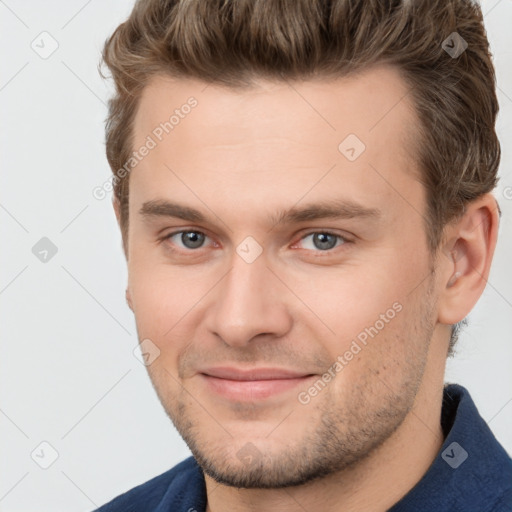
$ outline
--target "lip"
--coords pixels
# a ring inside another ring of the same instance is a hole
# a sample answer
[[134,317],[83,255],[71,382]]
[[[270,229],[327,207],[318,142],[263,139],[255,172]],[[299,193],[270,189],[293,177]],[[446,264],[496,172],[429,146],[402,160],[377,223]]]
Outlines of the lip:
[[276,368],[265,368],[241,369],[229,367],[217,367],[207,369],[200,372],[200,376],[205,382],[209,390],[230,400],[245,401],[261,400],[290,390],[317,376],[316,375],[300,373],[292,370]]
[[312,374],[281,368],[252,368],[246,369],[225,366],[221,367],[214,367],[201,370],[200,373],[215,377],[222,379],[241,381],[272,380],[289,379],[301,378]]

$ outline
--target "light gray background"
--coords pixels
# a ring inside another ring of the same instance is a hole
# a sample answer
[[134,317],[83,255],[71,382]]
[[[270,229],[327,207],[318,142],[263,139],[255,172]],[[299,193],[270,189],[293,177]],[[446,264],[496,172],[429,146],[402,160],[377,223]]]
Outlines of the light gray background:
[[[143,366],[132,353],[137,344],[134,319],[123,298],[127,275],[118,230],[109,197],[96,201],[91,190],[111,176],[104,154],[104,121],[110,88],[100,77],[96,69],[103,41],[130,12],[132,1],[68,0],[39,2],[8,0],[0,2],[1,73],[0,78],[1,159],[0,216],[2,231],[0,295],[3,323],[2,335],[0,432],[2,445],[0,484],[0,511],[88,511],[169,468],[190,454],[161,407]],[[470,318],[470,327],[462,334],[456,359],[449,361],[446,379],[468,387],[480,411],[506,449],[512,454],[512,277],[509,266],[512,259],[512,59],[512,1],[494,0],[481,3],[497,69],[501,111],[497,127],[503,147],[500,184],[496,192],[503,211],[499,243],[488,287]],[[47,237],[59,248],[57,254],[44,264],[31,251],[40,238]],[[46,30],[60,45],[54,53],[44,60],[30,47],[33,40],[43,52],[51,49],[51,40],[39,34]],[[58,453],[58,459],[46,470],[39,465],[51,462],[52,451],[42,441],[49,443]]]

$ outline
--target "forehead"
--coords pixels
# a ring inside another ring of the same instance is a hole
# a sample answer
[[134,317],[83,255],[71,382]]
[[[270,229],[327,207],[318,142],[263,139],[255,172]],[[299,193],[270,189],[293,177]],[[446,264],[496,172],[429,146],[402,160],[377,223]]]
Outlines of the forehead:
[[[152,78],[142,92],[135,121],[135,138],[151,132],[156,124],[166,120],[192,97],[196,98],[200,109],[194,109],[195,114],[200,111],[199,121],[217,135],[218,142],[225,141],[228,134],[231,142],[245,138],[250,134],[258,134],[258,129],[293,128],[297,120],[309,120],[312,129],[321,128],[327,135],[330,131],[337,139],[346,132],[354,132],[366,140],[374,142],[372,135],[382,139],[396,120],[416,122],[410,93],[411,87],[406,84],[396,68],[386,65],[376,65],[357,73],[335,79],[323,77],[302,81],[270,81],[261,79],[255,80],[251,86],[240,88],[227,87],[191,79],[179,79],[158,75]],[[216,131],[220,127],[227,128],[236,125],[236,134]],[[407,126],[404,134],[409,132],[411,126]]]
[[[215,190],[217,199],[230,200],[233,206],[236,202],[232,192],[236,190],[239,205],[256,206],[264,194],[270,203],[286,197],[296,201],[307,192],[310,196],[341,187],[345,196],[370,201],[396,200],[396,194],[405,194],[417,177],[411,142],[418,126],[409,88],[395,69],[385,66],[377,66],[355,75],[341,78],[283,82],[259,81],[249,88],[235,89],[188,79],[173,79],[161,76],[154,78],[143,90],[134,124],[134,149],[141,148],[150,138],[155,144],[132,172],[130,178],[130,195],[141,202],[172,194],[178,187],[188,186],[190,199],[198,204],[197,197],[210,197]],[[221,184],[226,196],[222,198]]]

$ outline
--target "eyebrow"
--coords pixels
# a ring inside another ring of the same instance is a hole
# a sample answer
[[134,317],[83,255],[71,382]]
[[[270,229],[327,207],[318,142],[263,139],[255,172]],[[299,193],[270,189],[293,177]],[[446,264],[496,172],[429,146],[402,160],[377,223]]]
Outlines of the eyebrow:
[[[368,208],[353,201],[345,200],[328,200],[303,206],[294,206],[289,209],[280,211],[269,216],[269,220],[272,225],[281,224],[297,224],[303,222],[324,219],[352,219],[357,218],[378,220],[381,216],[381,211],[376,208]],[[178,218],[189,222],[206,223],[210,220],[200,211],[194,208],[166,200],[158,199],[144,202],[138,213],[145,219],[164,217]]]

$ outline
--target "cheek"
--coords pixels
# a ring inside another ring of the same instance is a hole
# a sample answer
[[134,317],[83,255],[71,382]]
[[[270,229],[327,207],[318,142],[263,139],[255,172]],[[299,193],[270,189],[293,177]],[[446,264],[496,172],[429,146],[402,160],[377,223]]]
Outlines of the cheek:
[[[307,315],[310,335],[325,347],[333,363],[342,355],[345,374],[355,375],[367,371],[381,371],[383,367],[399,369],[406,358],[411,356],[409,339],[415,335],[414,330],[421,329],[417,324],[424,292],[422,282],[428,274],[428,263],[405,257],[405,253],[391,250],[387,252],[381,252],[377,260],[360,262],[338,269],[315,269],[314,274],[309,276],[307,281],[301,280],[298,275],[289,280],[297,284],[294,291],[315,315],[302,308],[301,316]],[[425,268],[422,274],[417,268]]]
[[177,268],[173,268],[167,265],[152,261],[133,252],[128,264],[129,280],[129,287],[138,329],[139,337],[146,337],[160,342],[169,335],[170,330],[180,321],[200,298],[198,292],[194,286],[188,286],[184,274]]
[[339,363],[334,369],[337,374],[332,387],[333,401],[339,403],[351,402],[362,404],[367,408],[376,410],[390,399],[394,400],[406,391],[415,389],[422,375],[425,359],[426,337],[429,333],[419,331],[418,320],[413,307],[395,302],[391,308],[383,309],[377,317],[370,315],[368,320],[358,319],[359,325],[352,330],[354,336],[343,339],[335,349],[331,347],[332,361]]
[[[309,325],[313,327],[312,321],[318,323],[318,333],[329,334],[342,344],[352,339],[360,332],[378,322],[378,327],[396,317],[396,311],[405,300],[405,292],[407,288],[390,269],[382,265],[364,263],[340,268],[338,272],[333,269],[315,269],[316,276],[309,275],[307,282],[298,275],[290,276],[289,280],[294,284],[293,291],[302,300],[306,307],[301,309],[304,315],[310,316]],[[383,321],[380,316],[384,315]]]

